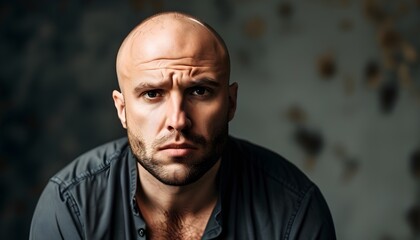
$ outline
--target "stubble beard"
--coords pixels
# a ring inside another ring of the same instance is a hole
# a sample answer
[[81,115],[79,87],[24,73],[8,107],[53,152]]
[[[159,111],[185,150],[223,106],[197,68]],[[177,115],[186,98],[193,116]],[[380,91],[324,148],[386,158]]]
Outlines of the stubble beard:
[[[127,133],[130,146],[133,153],[138,163],[154,177],[162,183],[166,185],[177,186],[184,186],[195,182],[211,169],[220,158],[226,146],[228,137],[228,122],[214,135],[213,139],[206,140],[205,137],[186,131],[179,132],[175,131],[165,137],[155,140],[151,145],[151,147],[146,146],[144,139],[138,134],[131,131],[130,127],[127,126]],[[205,150],[200,159],[194,159],[192,156],[178,159],[176,160],[185,167],[186,173],[180,174],[175,174],[172,172],[168,172],[162,164],[161,165],[162,160],[152,158],[152,151],[169,140],[174,139],[176,135],[180,135],[187,140],[199,146]]]

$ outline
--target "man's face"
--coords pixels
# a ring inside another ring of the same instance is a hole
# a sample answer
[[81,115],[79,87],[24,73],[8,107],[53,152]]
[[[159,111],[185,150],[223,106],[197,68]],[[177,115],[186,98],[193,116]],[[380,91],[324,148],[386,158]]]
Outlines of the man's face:
[[[129,65],[121,94],[114,92],[114,98],[118,110],[117,102],[123,98],[123,106],[119,112],[120,118],[127,129],[130,146],[136,158],[143,168],[164,184],[180,186],[194,182],[206,173],[217,161],[220,157],[228,136],[228,122],[232,119],[235,110],[237,84],[229,86],[226,72],[228,67],[222,64],[220,49],[214,47],[214,40],[209,40],[209,36],[203,36],[204,33],[210,34],[208,31],[182,33],[182,37],[172,32],[162,35],[156,34],[155,38],[145,41],[138,42],[147,50],[141,48],[141,56],[134,57]],[[136,52],[140,50],[131,50]]]

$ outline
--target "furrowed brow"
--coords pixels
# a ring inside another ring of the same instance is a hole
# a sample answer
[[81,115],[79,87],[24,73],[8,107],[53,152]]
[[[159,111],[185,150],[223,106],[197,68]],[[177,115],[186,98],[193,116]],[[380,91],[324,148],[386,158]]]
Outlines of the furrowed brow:
[[192,85],[207,85],[211,86],[216,87],[220,86],[220,82],[210,78],[202,78],[198,79],[193,79],[192,81]]
[[[133,92],[134,94],[138,94],[142,93],[145,89],[163,89],[169,83],[167,82],[164,81],[160,82],[152,82],[154,83],[148,82],[141,82],[134,88]],[[190,83],[188,85],[194,86],[201,85],[205,85],[213,87],[218,87],[222,84],[220,82],[210,78],[201,78],[197,79],[192,79]]]

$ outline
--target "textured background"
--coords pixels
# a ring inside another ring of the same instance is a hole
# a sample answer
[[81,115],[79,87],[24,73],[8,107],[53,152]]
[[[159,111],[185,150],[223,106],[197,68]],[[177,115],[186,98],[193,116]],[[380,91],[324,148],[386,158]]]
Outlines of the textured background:
[[414,239],[420,231],[420,75],[418,50],[420,46],[420,1],[326,0],[255,0],[169,1],[138,0],[110,1],[78,0],[38,1],[20,0],[16,1],[0,1],[0,12],[0,233],[3,239],[27,239],[32,214],[38,198],[49,177],[80,154],[98,145],[124,135],[113,106],[111,92],[117,85],[114,63],[117,50],[123,38],[143,18],[160,11],[177,10],[192,14],[206,21],[221,34],[230,49],[232,64],[231,80],[239,82],[239,104],[236,117],[231,124],[231,133],[272,149],[284,156],[304,171],[322,190],[331,209],[339,239]]

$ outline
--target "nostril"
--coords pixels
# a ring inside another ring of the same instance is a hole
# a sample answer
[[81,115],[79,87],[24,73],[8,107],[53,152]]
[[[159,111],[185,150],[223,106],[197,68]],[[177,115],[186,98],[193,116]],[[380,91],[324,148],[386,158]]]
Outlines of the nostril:
[[172,115],[168,120],[168,122],[167,126],[168,130],[174,130],[181,131],[191,126],[191,120],[186,116],[185,112],[181,112],[181,111],[176,114]]

